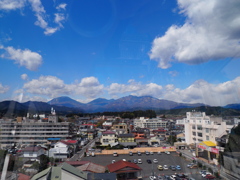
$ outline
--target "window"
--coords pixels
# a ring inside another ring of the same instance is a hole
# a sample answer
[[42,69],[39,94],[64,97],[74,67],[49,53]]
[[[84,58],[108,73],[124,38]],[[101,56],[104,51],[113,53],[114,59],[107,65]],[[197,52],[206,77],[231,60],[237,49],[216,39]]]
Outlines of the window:
[[202,137],[202,133],[198,133],[198,136],[201,137]]
[[206,133],[209,133],[209,128],[206,128]]
[[209,140],[209,136],[206,136],[206,140]]

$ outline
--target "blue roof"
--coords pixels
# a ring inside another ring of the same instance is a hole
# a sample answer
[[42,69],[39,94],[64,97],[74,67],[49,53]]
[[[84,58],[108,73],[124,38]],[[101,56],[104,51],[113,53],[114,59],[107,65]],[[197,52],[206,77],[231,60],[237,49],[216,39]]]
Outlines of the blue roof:
[[49,138],[46,140],[60,140],[62,138]]

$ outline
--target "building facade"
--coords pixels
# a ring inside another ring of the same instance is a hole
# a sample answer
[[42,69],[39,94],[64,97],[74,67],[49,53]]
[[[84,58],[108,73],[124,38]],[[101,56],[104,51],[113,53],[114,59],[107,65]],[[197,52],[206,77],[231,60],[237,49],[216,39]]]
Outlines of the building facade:
[[185,140],[188,145],[190,144],[194,144],[199,143],[205,141],[210,141],[216,144],[216,138],[221,137],[229,132],[230,130],[233,126],[231,125],[227,125],[226,122],[223,122],[221,117],[208,116],[203,112],[187,112],[186,115],[187,117],[182,120],[184,120]]
[[32,145],[35,144],[43,144],[47,143],[49,137],[50,138],[60,138],[64,139],[70,136],[70,123],[68,122],[43,122],[40,120],[33,120],[27,119],[19,122],[15,121],[0,121],[0,146],[2,147],[11,146],[14,144]]
[[144,119],[146,118],[142,117],[138,119],[134,119],[134,127],[137,128],[137,127],[142,128],[156,129],[161,128],[166,128],[167,126],[167,121],[165,121],[160,118],[156,118],[148,119],[150,118]]

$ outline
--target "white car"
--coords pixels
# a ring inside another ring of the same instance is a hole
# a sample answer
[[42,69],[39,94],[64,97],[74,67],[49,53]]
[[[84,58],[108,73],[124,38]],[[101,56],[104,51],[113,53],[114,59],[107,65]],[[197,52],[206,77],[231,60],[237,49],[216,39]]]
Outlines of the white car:
[[175,180],[176,176],[177,175],[172,175],[171,174],[170,179]]
[[138,164],[142,164],[142,160],[140,159],[138,159]]
[[159,152],[157,154],[161,155],[161,151],[157,151]]
[[126,161],[126,159],[121,159],[124,161]]
[[170,155],[170,152],[169,151],[165,151],[166,154]]
[[157,159],[153,159],[153,163],[158,163],[158,160]]
[[115,160],[112,160],[112,164],[116,162]]
[[168,170],[168,166],[166,165],[164,165],[163,168],[164,170]]
[[203,178],[204,177],[205,179],[206,175],[213,175],[209,172],[205,172],[207,173],[203,173],[201,174]]

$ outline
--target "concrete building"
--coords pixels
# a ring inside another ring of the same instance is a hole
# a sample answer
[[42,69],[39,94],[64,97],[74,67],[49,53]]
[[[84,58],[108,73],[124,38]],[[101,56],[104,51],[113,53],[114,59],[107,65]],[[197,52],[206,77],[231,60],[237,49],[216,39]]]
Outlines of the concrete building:
[[111,131],[105,131],[104,133],[103,131],[101,138],[100,137],[100,141],[102,145],[102,146],[115,145],[118,141],[117,137],[115,132]]
[[12,146],[13,144],[34,145],[39,144],[43,144],[47,143],[49,137],[50,138],[60,138],[64,139],[70,136],[71,136],[71,124],[68,122],[50,122],[48,121],[44,122],[40,120],[30,120],[32,119],[19,120],[20,118],[19,119],[18,117],[18,121],[11,120],[7,121],[0,121],[0,145],[1,147]]
[[185,130],[185,140],[188,145],[190,144],[194,144],[199,143],[205,141],[210,141],[216,144],[216,138],[221,137],[229,132],[233,126],[234,125],[228,125],[224,122],[222,121],[222,117],[208,116],[203,112],[188,112],[186,113],[187,117],[182,120],[184,120]]
[[165,121],[160,118],[156,118],[148,119],[150,118],[144,119],[146,118],[142,117],[138,119],[134,119],[134,127],[137,128],[137,127],[142,128],[156,129],[161,128],[166,128],[167,126],[167,121]]

